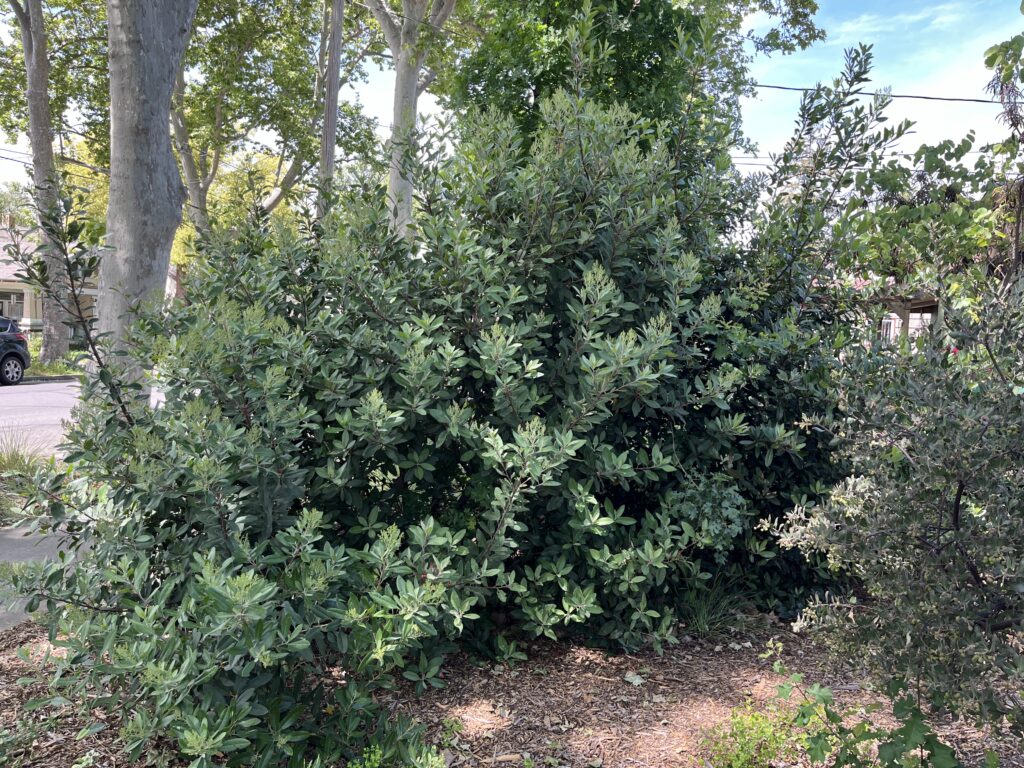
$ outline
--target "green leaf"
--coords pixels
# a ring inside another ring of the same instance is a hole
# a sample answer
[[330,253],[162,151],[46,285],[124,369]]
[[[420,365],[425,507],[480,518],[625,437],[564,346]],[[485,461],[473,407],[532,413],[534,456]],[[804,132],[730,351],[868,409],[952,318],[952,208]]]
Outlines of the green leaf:
[[77,732],[76,736],[76,740],[82,740],[105,730],[108,726],[106,723],[97,721],[89,724]]

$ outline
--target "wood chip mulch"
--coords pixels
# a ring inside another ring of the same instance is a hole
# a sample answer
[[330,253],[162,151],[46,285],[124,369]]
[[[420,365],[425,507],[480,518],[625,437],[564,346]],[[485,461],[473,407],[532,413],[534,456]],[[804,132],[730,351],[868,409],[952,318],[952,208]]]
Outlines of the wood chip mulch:
[[36,623],[26,622],[0,633],[0,766],[6,768],[142,768],[127,759],[118,745],[116,723],[108,722],[108,727],[96,734],[78,738],[81,729],[92,722],[103,722],[108,716],[96,711],[91,719],[78,714],[69,706],[58,709],[42,708],[25,711],[24,706],[27,702],[50,695],[46,683],[29,679],[37,676],[48,654],[55,652],[47,639],[46,631]]
[[[780,680],[760,654],[768,637],[777,636],[783,641],[787,666],[833,688],[841,707],[857,707],[880,699],[862,688],[850,673],[837,671],[813,644],[777,625],[766,631],[712,641],[686,640],[662,654],[614,655],[577,645],[540,642],[529,647],[529,660],[512,666],[484,664],[463,654],[449,658],[445,670],[446,687],[417,697],[409,686],[381,696],[381,703],[393,713],[412,717],[426,725],[430,740],[442,750],[448,767],[499,766],[590,768],[709,768],[704,741],[709,730],[728,720],[730,709],[747,701],[770,703]],[[126,759],[118,747],[116,722],[100,733],[79,740],[75,736],[88,721],[69,708],[54,713],[50,710],[22,711],[26,701],[47,695],[46,684],[22,680],[37,671],[49,647],[43,629],[30,622],[0,633],[0,767],[5,768],[142,768]],[[1024,746],[957,723],[936,722],[943,739],[955,746],[967,766],[983,766],[986,749],[998,751],[1002,768],[1024,768]]]
[[[765,704],[777,701],[777,686],[784,680],[773,672],[771,661],[760,658],[769,637],[783,641],[786,667],[805,674],[807,684],[817,682],[833,687],[840,710],[851,710],[885,700],[865,690],[848,672],[842,672],[812,643],[780,626],[773,632],[755,631],[749,635],[710,641],[686,640],[662,654],[612,655],[591,648],[543,642],[529,648],[529,662],[509,667],[482,664],[461,655],[446,662],[447,687],[416,697],[406,687],[388,701],[392,711],[426,723],[432,742],[444,750],[447,766],[564,766],[568,768],[711,768],[705,744],[709,731],[728,721],[731,709],[748,701]],[[1024,746],[956,722],[933,723],[943,740],[955,747],[967,767],[984,766],[986,749],[1000,754],[1002,768],[1024,768]],[[880,724],[895,726],[886,706],[871,718]]]

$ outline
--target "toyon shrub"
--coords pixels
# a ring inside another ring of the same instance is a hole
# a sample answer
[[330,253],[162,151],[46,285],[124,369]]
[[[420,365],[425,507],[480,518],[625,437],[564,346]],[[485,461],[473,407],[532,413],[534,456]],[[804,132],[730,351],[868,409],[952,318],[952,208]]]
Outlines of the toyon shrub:
[[[423,170],[417,230],[407,241],[389,234],[386,205],[376,189],[345,192],[325,225],[298,235],[257,223],[216,240],[191,270],[187,301],[141,320],[127,366],[151,370],[164,403],[151,409],[117,371],[123,358],[111,357],[85,386],[65,473],[39,480],[38,512],[73,542],[74,554],[22,586],[48,607],[51,626],[69,648],[57,682],[96,705],[123,713],[122,735],[133,755],[165,748],[203,765],[297,766],[354,757],[372,736],[388,761],[429,762],[405,727],[376,720],[372,693],[404,679],[420,688],[442,685],[442,657],[458,636],[512,647],[503,630],[559,639],[572,631],[607,645],[630,648],[673,641],[681,601],[716,571],[742,572],[780,592],[810,572],[795,555],[782,555],[759,523],[780,516],[831,476],[830,334],[836,325],[832,306],[793,254],[793,232],[806,244],[825,226],[815,200],[830,195],[828,167],[810,179],[807,192],[776,203],[765,222],[752,219],[759,190],[720,162],[682,154],[678,130],[563,94],[549,100],[527,150],[514,123],[490,114],[467,125],[451,157]],[[844,92],[816,97],[817,120],[839,114],[857,80],[851,77]],[[858,112],[844,136],[865,132],[871,115]]]

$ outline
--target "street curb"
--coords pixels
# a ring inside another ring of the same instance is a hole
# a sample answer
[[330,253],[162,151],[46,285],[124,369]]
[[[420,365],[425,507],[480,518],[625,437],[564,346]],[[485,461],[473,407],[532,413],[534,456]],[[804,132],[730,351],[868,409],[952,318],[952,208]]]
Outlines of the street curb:
[[44,376],[24,376],[19,383],[31,383],[76,381],[80,378],[81,374],[64,374],[66,375]]

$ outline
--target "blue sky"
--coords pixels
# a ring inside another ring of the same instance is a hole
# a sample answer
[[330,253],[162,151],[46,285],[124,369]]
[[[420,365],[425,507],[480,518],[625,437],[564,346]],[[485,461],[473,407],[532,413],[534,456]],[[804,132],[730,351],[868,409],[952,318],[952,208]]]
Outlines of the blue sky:
[[[757,57],[752,66],[752,77],[761,82],[791,86],[807,86],[833,77],[842,70],[844,49],[860,42],[873,43],[875,56],[874,85],[898,93],[985,98],[984,88],[989,76],[983,65],[984,49],[1024,29],[1019,0],[889,0],[821,0],[817,23],[827,31],[827,40],[790,56]],[[905,150],[947,138],[960,138],[973,128],[981,141],[997,141],[1005,131],[993,120],[998,108],[983,104],[950,103],[898,100],[889,109],[891,120],[910,119],[916,122],[915,132],[902,143]],[[800,94],[763,90],[743,103],[745,132],[758,143],[760,155],[779,151],[791,131]],[[379,72],[342,97],[359,99],[367,112],[384,124],[389,124],[392,78],[389,72]],[[0,160],[0,181],[26,178],[20,165]],[[746,20],[751,29],[762,28],[768,20],[757,13]],[[421,110],[429,113],[437,110],[428,93],[421,101]],[[18,149],[27,150],[23,140]]]
[[[752,65],[753,78],[760,82],[792,86],[806,86],[831,79],[842,70],[844,50],[861,42],[873,44],[875,63],[872,86],[890,87],[893,93],[986,98],[984,88],[990,77],[983,64],[984,49],[1024,29],[1019,0],[950,0],[943,2],[916,0],[819,0],[820,10],[815,21],[828,32],[826,41],[789,56],[759,57]],[[916,123],[914,134],[903,141],[905,150],[947,138],[959,138],[974,128],[980,140],[995,141],[1006,132],[993,120],[998,108],[984,104],[926,102],[914,100],[895,100],[888,113],[891,120],[910,119]],[[799,98],[797,93],[762,90],[743,104],[745,132],[759,144],[761,154],[780,150],[792,128]],[[762,27],[766,20],[758,14],[747,20],[753,28]]]

